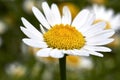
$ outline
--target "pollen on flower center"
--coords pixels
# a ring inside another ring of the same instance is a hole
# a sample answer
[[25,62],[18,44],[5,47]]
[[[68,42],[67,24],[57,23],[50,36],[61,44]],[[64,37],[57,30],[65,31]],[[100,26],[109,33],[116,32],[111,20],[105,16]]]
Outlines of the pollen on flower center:
[[[106,26],[105,29],[110,29],[111,27],[110,23],[107,21],[104,22],[106,22]],[[95,20],[94,23],[96,23],[104,21],[104,20]]]
[[43,35],[44,39],[48,46],[52,48],[65,49],[65,50],[72,49],[79,49],[84,46],[85,42],[85,40],[83,36],[79,31],[75,29],[76,28],[69,25],[58,24],[60,25],[56,25],[54,26]]

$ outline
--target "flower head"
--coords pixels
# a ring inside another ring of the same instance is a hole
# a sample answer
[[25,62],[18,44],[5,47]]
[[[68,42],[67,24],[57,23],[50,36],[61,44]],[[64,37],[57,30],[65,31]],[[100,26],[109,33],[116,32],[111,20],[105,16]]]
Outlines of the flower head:
[[107,23],[106,28],[109,29],[107,28],[111,28],[115,30],[116,30],[120,29],[120,23],[119,25],[120,18],[120,14],[114,15],[114,11],[111,9],[107,9],[103,6],[102,6],[95,4],[92,6],[92,8],[96,15],[96,19],[95,22],[105,21]]
[[70,10],[65,6],[63,7],[62,16],[60,13],[58,8],[56,4],[52,4],[50,8],[46,2],[43,2],[42,5],[44,16],[41,11],[40,11],[35,7],[32,8],[33,12],[35,16],[41,24],[40,25],[41,31],[39,31],[31,24],[24,18],[22,18],[22,21],[25,27],[21,27],[22,32],[30,38],[25,38],[24,37],[23,42],[28,45],[36,48],[40,48],[40,50],[36,53],[38,57],[39,56],[44,57],[48,57],[50,56],[56,58],[62,58],[65,54],[74,55],[85,56],[89,56],[90,54],[102,57],[104,56],[100,53],[98,52],[109,52],[112,50],[108,48],[103,46],[104,45],[109,43],[113,41],[115,39],[110,38],[114,33],[115,32],[111,29],[106,30],[104,29],[106,24],[104,23],[106,22],[101,22],[94,24],[93,23],[95,19],[95,14],[86,9],[79,12],[77,16],[72,20]]

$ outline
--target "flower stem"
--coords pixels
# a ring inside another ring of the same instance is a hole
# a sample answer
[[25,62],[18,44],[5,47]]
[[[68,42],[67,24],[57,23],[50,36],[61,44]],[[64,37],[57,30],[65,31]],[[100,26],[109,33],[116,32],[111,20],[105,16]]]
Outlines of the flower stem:
[[66,80],[66,54],[64,57],[59,59],[60,72],[60,77],[61,79],[59,80]]

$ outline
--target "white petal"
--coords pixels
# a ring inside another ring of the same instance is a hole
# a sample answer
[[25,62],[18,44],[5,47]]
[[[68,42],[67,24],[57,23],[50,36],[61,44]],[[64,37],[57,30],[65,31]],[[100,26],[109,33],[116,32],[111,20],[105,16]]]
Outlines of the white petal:
[[71,50],[63,50],[61,51],[65,54],[72,54]]
[[76,49],[75,49],[71,52],[73,52],[73,55],[84,56],[89,56],[89,52],[83,49],[78,50]]
[[89,38],[98,37],[103,36],[107,38],[108,38],[114,35],[115,33],[116,32],[111,29],[107,29],[109,30],[104,30],[94,33],[95,34],[89,33],[90,34],[86,37]]
[[106,42],[108,40],[109,42],[109,39],[108,38],[112,36],[114,33],[110,32],[112,33],[108,33],[100,35],[96,35],[92,37],[86,37],[85,40],[89,43],[99,43],[100,41],[100,43],[104,41]]
[[38,20],[45,28],[50,29],[50,26],[45,18],[41,12],[35,7],[33,7],[32,10],[34,14]]
[[25,35],[32,39],[34,39],[38,40],[43,41],[43,36],[41,35],[37,35],[35,34],[31,31],[21,26],[20,28]]
[[21,19],[23,23],[26,28],[37,36],[42,36],[42,34],[31,24],[24,18],[22,17]]
[[54,49],[50,52],[50,56],[56,58],[62,58],[64,55],[61,50],[55,49]]
[[88,19],[87,19],[85,24],[77,30],[79,30],[79,31],[84,33],[85,32],[90,29],[91,29],[91,26],[90,26],[93,22],[95,19],[95,14],[93,13],[94,14],[89,14],[88,17]]
[[42,25],[40,25],[40,29],[43,34],[46,32]]
[[87,39],[94,39],[92,38],[97,39],[103,38],[101,39],[105,38],[103,39],[109,38],[113,36],[114,33],[115,35],[115,31],[111,30],[102,30],[104,31],[99,31],[102,33],[97,32],[99,33],[98,35],[96,31],[96,34],[92,34],[95,36],[90,36],[92,35],[89,36],[88,34]]
[[61,24],[61,16],[58,8],[56,4],[52,4],[51,9],[54,19],[54,24]]
[[87,18],[88,20],[89,11],[84,9],[85,10],[83,10],[80,12],[78,14],[75,18],[72,23],[72,26],[76,27],[78,29],[83,26],[86,22]]
[[52,48],[43,48],[45,49],[40,49],[36,54],[36,56],[45,57],[49,57],[50,55],[49,56],[51,49]]
[[46,43],[44,42],[42,42],[37,40],[25,38],[21,40],[23,41],[23,42],[28,45],[32,47],[39,48],[44,48],[48,47]]
[[89,13],[89,16],[87,20],[87,23],[86,24],[90,25],[94,22],[95,18],[95,13],[91,13],[90,15]]
[[54,23],[55,19],[54,21],[54,16],[50,8],[49,9],[49,4],[48,6],[47,2],[43,2],[42,5],[43,11],[49,24],[52,26],[54,26],[55,22]]
[[82,48],[92,51],[96,51],[105,52],[111,52],[111,49],[106,47],[100,46],[93,46],[87,45]]
[[68,7],[64,6],[63,9],[63,10],[62,23],[65,24],[69,24],[70,26],[72,18],[71,16],[70,9],[69,11]]
[[100,53],[94,51],[90,51],[90,54],[93,55],[101,57],[104,57],[104,55]]
[[86,42],[87,45],[105,45],[113,41],[115,39],[105,39],[99,38],[99,39],[92,41]]
[[97,23],[93,25],[86,29],[87,28],[84,28],[83,32],[84,30],[84,35],[87,36],[89,36],[89,34],[93,34],[99,32],[100,32],[100,31],[105,29],[106,23],[104,22],[101,22]]

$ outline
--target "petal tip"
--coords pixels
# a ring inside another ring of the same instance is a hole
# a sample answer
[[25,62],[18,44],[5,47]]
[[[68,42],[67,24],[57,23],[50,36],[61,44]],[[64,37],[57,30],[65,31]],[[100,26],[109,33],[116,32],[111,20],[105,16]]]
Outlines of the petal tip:
[[99,54],[95,56],[101,57],[105,57],[104,56],[103,54]]
[[36,8],[34,5],[32,8],[33,13],[37,10],[39,9],[37,8]]

